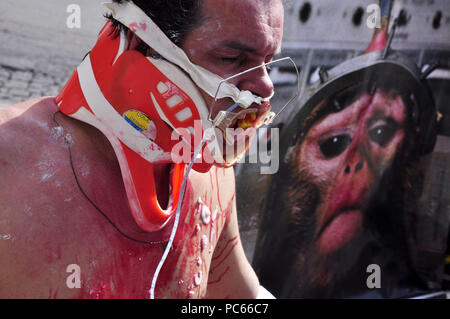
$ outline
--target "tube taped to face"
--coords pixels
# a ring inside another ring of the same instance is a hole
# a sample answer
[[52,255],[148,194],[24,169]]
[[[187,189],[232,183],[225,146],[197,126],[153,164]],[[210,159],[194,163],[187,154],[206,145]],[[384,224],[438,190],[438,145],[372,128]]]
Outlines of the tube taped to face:
[[[224,79],[190,62],[183,50],[175,46],[143,12],[131,2],[107,4],[116,19],[123,23],[165,59],[148,58],[136,50],[128,50],[127,36],[122,31],[117,38],[113,24],[108,21],[101,31],[96,44],[71,77],[55,99],[62,113],[98,128],[109,140],[118,159],[132,215],[139,227],[148,232],[155,232],[162,229],[174,214],[179,203],[182,182],[187,178],[186,167],[191,161],[195,148],[206,139],[210,142],[204,145],[192,168],[200,172],[207,172],[212,165],[232,166],[247,149],[243,148],[241,154],[234,153],[225,160],[220,133],[228,127],[223,123],[230,123],[254,111],[253,106],[261,108],[262,104],[266,105],[265,113],[261,113],[260,123],[267,123],[272,116],[268,100],[254,95],[248,91],[241,91]],[[171,164],[168,206],[160,207],[156,194],[154,166],[160,164]],[[213,122],[209,120],[211,114],[199,89],[204,91],[213,98],[215,105],[228,101],[219,112],[221,117]],[[265,68],[265,64],[255,68]]]
[[[214,158],[216,165],[221,165],[226,167],[231,166],[238,162],[247,152],[254,137],[257,129],[263,125],[269,125],[290,103],[296,99],[300,91],[300,75],[294,61],[289,57],[285,57],[251,68],[222,80],[217,89],[214,100],[212,101],[208,120],[212,122],[214,126],[214,131],[210,129],[204,133],[209,137],[207,143],[209,150],[212,154],[220,154]],[[291,84],[296,84],[292,94],[282,95],[277,98],[277,103],[274,105],[267,100],[259,105],[254,104],[247,108],[243,108],[239,102],[235,102],[232,98],[218,98],[218,96],[223,96],[221,90],[232,80],[239,82],[242,77],[252,76],[252,72],[268,72],[268,76],[273,83],[277,78],[272,77],[272,72],[267,70],[275,64],[274,70],[279,74],[279,68],[286,68],[293,72],[288,74]]]

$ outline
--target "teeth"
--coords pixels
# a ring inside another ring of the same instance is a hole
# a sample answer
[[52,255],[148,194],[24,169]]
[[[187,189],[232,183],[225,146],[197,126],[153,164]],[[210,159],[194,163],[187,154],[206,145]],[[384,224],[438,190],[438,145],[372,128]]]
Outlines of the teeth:
[[246,129],[252,126],[257,117],[256,113],[247,113],[245,117],[241,119],[238,120],[238,127],[241,128]]
[[240,120],[241,120],[245,118],[247,114],[243,113],[244,114],[239,115],[238,118]]
[[244,129],[246,129],[252,126],[252,123],[249,121],[243,120],[239,120],[238,123],[238,127]]

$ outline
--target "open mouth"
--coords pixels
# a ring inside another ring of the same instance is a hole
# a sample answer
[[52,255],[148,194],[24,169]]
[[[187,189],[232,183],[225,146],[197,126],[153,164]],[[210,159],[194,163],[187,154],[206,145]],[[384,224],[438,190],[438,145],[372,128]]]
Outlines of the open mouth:
[[226,115],[222,114],[222,118],[216,127],[221,131],[221,137],[218,138],[219,143],[222,143],[221,153],[225,160],[227,166],[230,166],[234,163],[246,153],[254,136],[256,131],[265,121],[271,109],[271,105],[267,102],[262,106],[254,107],[250,107],[246,109],[241,108],[238,110],[230,112],[226,112]]
[[269,108],[257,109],[255,108],[243,110],[238,113],[239,115],[234,119],[229,127],[225,131],[226,140],[229,145],[234,144],[238,142],[242,142],[248,137],[252,136],[254,133],[247,130],[251,129],[256,130],[263,124],[267,114],[270,109],[270,105]]
[[235,129],[241,128],[245,130],[251,127],[256,129],[260,127],[263,123],[266,116],[271,108],[270,103],[261,108],[251,108],[242,110],[238,112],[238,116],[234,119],[232,123],[229,127]]
[[241,116],[237,118],[239,119],[235,120],[234,127],[232,128],[241,128],[245,130],[246,129],[253,126],[255,123],[257,117],[257,113],[255,112],[250,113],[244,114]]

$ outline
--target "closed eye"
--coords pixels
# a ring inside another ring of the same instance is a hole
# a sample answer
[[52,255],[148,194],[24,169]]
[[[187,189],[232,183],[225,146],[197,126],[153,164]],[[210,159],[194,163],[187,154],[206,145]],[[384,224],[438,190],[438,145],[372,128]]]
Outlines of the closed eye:
[[233,64],[237,62],[239,58],[237,57],[220,57],[221,61],[225,64]]

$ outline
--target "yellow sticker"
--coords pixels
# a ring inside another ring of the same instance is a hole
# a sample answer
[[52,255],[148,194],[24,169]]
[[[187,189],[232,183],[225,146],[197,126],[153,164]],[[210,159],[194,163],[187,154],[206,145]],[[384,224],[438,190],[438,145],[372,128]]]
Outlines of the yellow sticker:
[[155,124],[145,113],[135,110],[129,110],[123,114],[124,119],[137,130],[141,132],[148,138],[154,141],[156,137],[157,132]]
[[135,128],[140,131],[146,131],[149,127],[151,120],[147,115],[139,111],[135,110],[130,110],[124,113],[124,117],[127,121],[129,123]]

